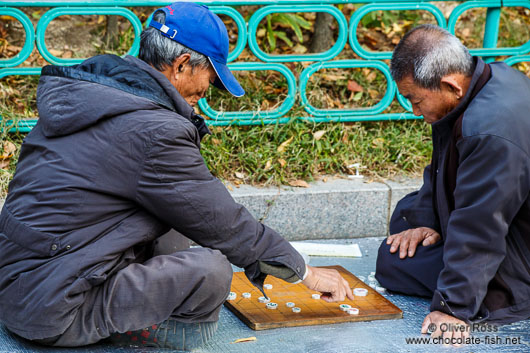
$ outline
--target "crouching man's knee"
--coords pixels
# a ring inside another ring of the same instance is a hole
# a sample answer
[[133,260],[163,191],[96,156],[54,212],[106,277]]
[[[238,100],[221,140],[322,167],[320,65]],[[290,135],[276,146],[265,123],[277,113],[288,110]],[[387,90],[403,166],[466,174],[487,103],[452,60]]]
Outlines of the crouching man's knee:
[[213,250],[205,248],[195,248],[186,251],[187,255],[186,268],[186,277],[182,282],[181,290],[187,292],[186,298],[178,308],[176,308],[172,316],[186,322],[193,322],[214,321],[218,320],[219,310],[229,294],[233,274],[231,265],[223,254],[217,250]]
[[199,275],[204,277],[204,283],[207,288],[207,290],[217,297],[219,297],[221,301],[225,300],[230,290],[233,273],[231,265],[225,256],[220,251],[216,250],[204,249],[210,253],[204,257],[204,261],[198,265],[197,271],[199,271]]

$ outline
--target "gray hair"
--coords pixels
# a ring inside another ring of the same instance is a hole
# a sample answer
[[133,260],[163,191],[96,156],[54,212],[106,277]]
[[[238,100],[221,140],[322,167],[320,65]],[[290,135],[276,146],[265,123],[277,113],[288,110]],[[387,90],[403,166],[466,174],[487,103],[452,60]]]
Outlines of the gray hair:
[[446,75],[457,73],[463,74],[467,76],[471,76],[474,68],[473,59],[468,50],[457,38],[444,29],[434,25],[426,24],[414,28],[406,34],[395,48],[391,61],[391,75],[397,83],[407,76],[411,75],[415,84],[421,87],[432,90],[440,90],[441,80]]
[[[177,58],[184,54],[190,54],[191,58],[189,63],[193,69],[198,66],[205,68],[209,67],[210,63],[208,58],[204,55],[193,50],[165,36],[157,29],[152,27],[148,27],[142,31],[141,36],[139,53],[138,57],[142,60],[151,65],[160,71],[164,70],[166,66],[171,66]],[[165,13],[162,11],[156,11],[153,16],[153,20],[162,24],[165,24]]]

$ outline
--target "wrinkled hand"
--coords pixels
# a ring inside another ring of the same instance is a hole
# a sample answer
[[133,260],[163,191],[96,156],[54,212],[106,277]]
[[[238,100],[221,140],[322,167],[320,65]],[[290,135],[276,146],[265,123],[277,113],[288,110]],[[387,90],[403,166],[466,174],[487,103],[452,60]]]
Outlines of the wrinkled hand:
[[409,229],[397,234],[391,235],[387,238],[387,244],[391,245],[390,252],[395,253],[399,248],[399,256],[402,260],[408,256],[413,257],[416,251],[417,246],[421,241],[423,246],[431,245],[441,240],[441,237],[439,233],[432,229],[427,227],[421,227],[413,229]]
[[432,338],[443,336],[444,341],[448,340],[452,346],[460,346],[462,342],[465,342],[470,333],[470,327],[465,322],[447,314],[437,311],[433,311],[425,317],[421,329],[421,333],[425,334],[434,329],[431,333]]
[[337,270],[333,269],[310,267],[312,266],[307,266],[308,275],[302,283],[311,290],[322,292],[321,299],[327,302],[334,302],[343,301],[347,297],[353,301],[354,296],[348,282],[341,276]]

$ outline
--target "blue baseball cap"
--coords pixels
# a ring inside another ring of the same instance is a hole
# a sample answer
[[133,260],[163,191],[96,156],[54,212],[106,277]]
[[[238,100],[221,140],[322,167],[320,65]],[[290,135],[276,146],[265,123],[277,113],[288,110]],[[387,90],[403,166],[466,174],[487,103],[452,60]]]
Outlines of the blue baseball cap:
[[237,97],[243,96],[245,92],[227,66],[227,60],[229,49],[228,33],[224,24],[219,17],[209,10],[207,6],[198,4],[191,2],[176,2],[168,6],[159,9],[155,11],[162,11],[166,14],[165,23],[162,24],[151,20],[149,26],[157,29],[165,36],[197,52],[207,56],[217,75],[217,77],[213,84],[218,88],[227,90],[233,95]]

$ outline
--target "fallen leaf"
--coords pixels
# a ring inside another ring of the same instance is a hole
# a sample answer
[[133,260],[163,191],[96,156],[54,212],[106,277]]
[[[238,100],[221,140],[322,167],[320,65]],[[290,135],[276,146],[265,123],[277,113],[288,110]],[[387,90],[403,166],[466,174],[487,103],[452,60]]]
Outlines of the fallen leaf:
[[9,164],[10,164],[8,160],[0,160],[0,169],[8,169]]
[[214,145],[219,145],[221,144],[221,140],[220,140],[216,138],[212,138],[211,140]]
[[69,51],[65,51],[62,57],[63,58],[72,58],[73,54],[73,52],[68,50]]
[[369,89],[368,92],[371,98],[374,99],[379,98],[380,96],[380,92],[374,89]]
[[271,169],[272,167],[272,161],[270,160],[269,159],[266,163],[264,170],[267,171]]
[[348,80],[348,84],[347,88],[349,91],[356,92],[362,92],[364,91],[363,87],[358,84],[355,80]]
[[293,52],[298,54],[302,54],[306,53],[308,49],[304,46],[300,44],[296,44],[292,50],[293,50]]
[[314,139],[316,140],[320,140],[326,132],[326,130],[320,130],[313,133],[313,135]]
[[284,167],[287,163],[284,159],[280,158],[279,157],[278,162],[279,162],[281,167]]
[[470,37],[468,36],[472,33],[471,32],[470,28],[464,28],[462,31],[462,36],[465,37]]
[[243,173],[239,172],[235,172],[235,174],[236,178],[240,179],[244,179],[245,177],[245,175]]
[[372,140],[372,146],[375,147],[382,147],[384,144],[385,143],[385,139],[381,138],[376,138]]
[[62,55],[63,53],[64,52],[59,50],[53,49],[49,49],[49,52],[54,56],[58,57]]
[[226,186],[229,191],[233,191],[233,189],[231,185],[228,185]]
[[281,143],[279,147],[277,149],[278,152],[284,152],[285,148],[293,141],[294,137],[294,135],[287,140]]
[[326,74],[322,74],[322,78],[329,81],[336,81],[342,79],[346,79],[347,77],[343,75]]
[[255,337],[250,337],[246,338],[238,339],[233,342],[230,343],[239,343],[246,342],[255,341],[258,339]]
[[5,141],[2,148],[0,156],[0,159],[7,159],[11,158],[16,150],[16,146],[11,142],[9,141]]
[[309,188],[309,184],[306,182],[302,180],[298,180],[294,181],[288,182],[290,183],[288,184],[294,187],[300,187]]
[[266,29],[262,28],[258,30],[256,34],[257,37],[260,38],[264,37],[266,34]]
[[341,140],[342,140],[343,143],[348,143],[349,141],[349,135],[347,131],[345,131],[343,135]]
[[375,70],[371,71],[367,76],[366,74],[366,79],[369,83],[373,82],[377,75],[377,72]]
[[354,101],[359,101],[362,97],[362,92],[358,92],[354,95],[353,100]]

